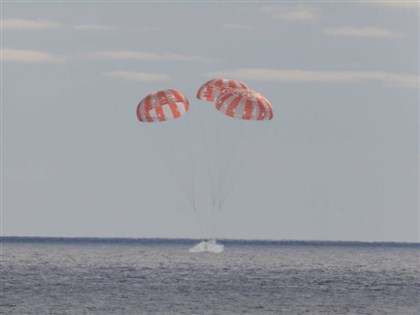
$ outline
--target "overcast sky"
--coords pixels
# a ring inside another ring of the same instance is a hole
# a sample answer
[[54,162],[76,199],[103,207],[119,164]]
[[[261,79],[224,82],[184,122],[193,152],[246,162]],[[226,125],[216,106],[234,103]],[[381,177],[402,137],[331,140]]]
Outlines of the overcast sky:
[[[3,1],[2,11],[2,235],[30,236],[159,237],[207,237],[255,239],[342,240],[419,242],[419,2],[318,2],[314,1],[237,3],[201,2],[74,2],[70,1],[32,2]],[[196,91],[205,81],[219,77],[241,80],[264,95],[274,107],[274,120],[267,122],[244,122],[230,118],[216,111],[213,104],[196,99]],[[190,101],[190,111],[178,120],[159,124],[138,123],[135,113],[138,102],[149,93],[166,88],[180,89]],[[222,198],[226,197],[214,228],[209,212],[220,190]]]

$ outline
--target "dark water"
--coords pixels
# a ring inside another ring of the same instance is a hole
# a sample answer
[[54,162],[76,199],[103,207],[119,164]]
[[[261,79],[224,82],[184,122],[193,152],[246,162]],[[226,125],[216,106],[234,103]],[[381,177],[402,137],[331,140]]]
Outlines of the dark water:
[[218,254],[208,253],[191,254],[187,251],[197,241],[187,240],[128,240],[9,238],[2,239],[1,286],[0,313],[5,314],[341,314],[420,314],[420,265],[420,244],[382,244],[303,242],[265,242],[221,241],[225,246],[224,252]]

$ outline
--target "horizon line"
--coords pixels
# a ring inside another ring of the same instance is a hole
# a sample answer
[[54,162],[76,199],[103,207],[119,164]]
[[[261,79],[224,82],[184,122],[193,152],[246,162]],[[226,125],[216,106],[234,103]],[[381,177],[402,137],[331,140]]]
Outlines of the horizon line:
[[[203,241],[211,238],[181,237],[107,237],[85,236],[0,236],[0,242],[7,241],[15,242],[24,241],[51,241],[55,242],[64,241],[89,242],[102,243],[121,241],[134,243],[137,242],[146,241],[160,243],[181,243]],[[229,238],[213,238],[221,242],[236,243],[249,243],[256,244],[260,243],[283,244],[306,244],[311,245],[315,244],[320,245],[332,245],[336,244],[347,245],[395,245],[420,246],[420,241],[371,241],[349,240],[332,240],[310,239],[251,239]]]

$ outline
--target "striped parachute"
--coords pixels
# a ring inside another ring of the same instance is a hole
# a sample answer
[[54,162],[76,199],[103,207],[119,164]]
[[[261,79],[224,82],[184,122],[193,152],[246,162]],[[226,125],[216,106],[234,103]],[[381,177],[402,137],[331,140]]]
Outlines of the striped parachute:
[[216,99],[216,109],[228,116],[239,119],[248,120],[271,120],[273,117],[273,110],[271,104],[264,96],[257,92],[249,89],[248,90],[234,89],[228,89]]
[[191,133],[189,131],[189,120],[187,119],[174,124],[161,124],[161,122],[172,120],[176,120],[187,113],[190,108],[189,102],[186,96],[178,90],[172,89],[166,89],[151,93],[146,96],[138,103],[136,111],[137,117],[140,122],[149,122],[152,124],[142,124],[143,135],[149,137],[154,140],[146,142],[150,147],[159,157],[167,174],[171,175],[177,184],[177,188],[183,193],[190,203],[195,210],[195,201],[193,181],[193,164],[190,158],[192,158],[191,149],[192,142],[187,140]]
[[148,94],[145,98],[140,101],[137,107],[137,117],[140,122],[161,122],[179,118],[189,110],[189,102],[185,95],[179,91],[174,89],[167,89]]
[[197,93],[197,98],[203,100],[210,101],[214,101],[218,96],[224,92],[229,89],[249,89],[243,82],[236,80],[232,80],[226,79],[220,78],[222,79],[214,79],[207,82],[202,85],[199,89]]

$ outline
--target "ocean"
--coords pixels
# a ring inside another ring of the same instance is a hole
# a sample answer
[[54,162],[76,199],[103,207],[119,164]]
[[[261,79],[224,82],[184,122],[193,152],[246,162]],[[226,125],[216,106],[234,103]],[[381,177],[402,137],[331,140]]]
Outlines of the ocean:
[[224,245],[224,250],[219,252],[192,252],[188,251],[201,240],[175,239],[122,239],[2,237],[0,314],[7,314],[232,314],[399,314],[403,315],[420,314],[420,243],[381,243],[286,241],[255,241],[221,240],[217,243]]

